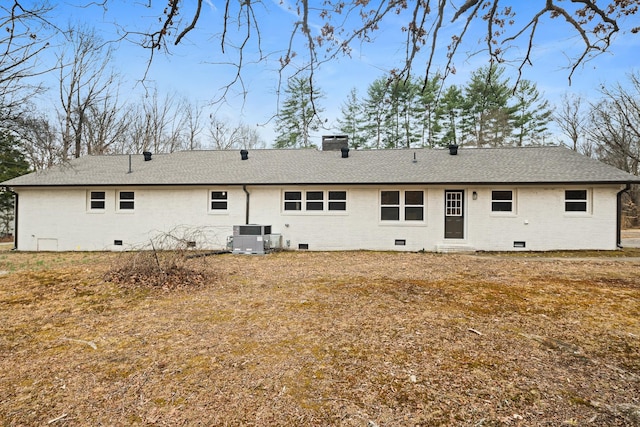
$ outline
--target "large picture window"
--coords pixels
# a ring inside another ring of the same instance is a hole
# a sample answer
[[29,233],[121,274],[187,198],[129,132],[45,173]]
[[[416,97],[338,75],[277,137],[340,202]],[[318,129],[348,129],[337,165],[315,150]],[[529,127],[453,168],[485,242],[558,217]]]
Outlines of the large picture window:
[[492,192],[492,201],[491,208],[492,212],[513,212],[513,191],[509,190],[497,190]]
[[565,190],[565,212],[587,212],[587,190]]
[[380,204],[381,202],[380,219],[383,221],[424,221],[424,191],[420,190],[407,190],[403,191],[397,190],[383,190],[380,194]]
[[296,211],[314,213],[320,213],[330,211],[346,211],[347,195],[347,191],[319,190],[311,190],[309,191],[285,191],[283,195],[284,203],[284,211]]

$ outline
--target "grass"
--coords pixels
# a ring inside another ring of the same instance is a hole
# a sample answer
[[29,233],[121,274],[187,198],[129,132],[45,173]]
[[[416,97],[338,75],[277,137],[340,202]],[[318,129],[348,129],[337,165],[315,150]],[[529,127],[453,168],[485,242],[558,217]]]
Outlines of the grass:
[[104,280],[108,272],[130,260],[131,255],[95,253],[33,254],[0,253],[0,311],[0,425],[261,425],[401,425],[638,425],[640,421],[640,262],[607,257],[586,258],[581,254],[545,258],[365,252],[329,253],[280,253],[263,256],[215,256],[191,260],[193,269],[204,272],[204,283],[173,288]]

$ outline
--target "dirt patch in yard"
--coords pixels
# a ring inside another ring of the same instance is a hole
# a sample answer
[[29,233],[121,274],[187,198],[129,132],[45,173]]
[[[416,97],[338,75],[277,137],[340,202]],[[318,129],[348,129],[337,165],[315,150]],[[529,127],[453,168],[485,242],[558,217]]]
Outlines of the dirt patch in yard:
[[483,426],[546,426],[567,425],[627,426],[640,425],[640,262],[607,257],[550,259],[546,260],[512,257],[365,252],[306,253],[288,252],[259,256],[218,255],[191,259],[189,266],[203,274],[197,286],[172,288],[104,279],[115,267],[124,265],[132,254],[34,254],[0,253],[0,425],[196,425]]

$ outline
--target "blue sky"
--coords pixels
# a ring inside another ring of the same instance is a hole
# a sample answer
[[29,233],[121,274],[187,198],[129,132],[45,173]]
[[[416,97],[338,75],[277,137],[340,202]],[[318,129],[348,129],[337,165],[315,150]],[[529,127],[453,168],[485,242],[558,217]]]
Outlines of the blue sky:
[[[580,41],[564,21],[547,19],[539,29],[533,54],[533,66],[525,68],[523,78],[531,80],[552,104],[558,104],[562,95],[568,92],[578,94],[591,101],[599,98],[598,89],[602,84],[609,85],[625,82],[627,74],[640,69],[640,35],[629,34],[628,28],[640,25],[640,15],[627,17],[609,52],[587,62],[577,69],[569,86],[568,55],[579,54]],[[277,99],[279,58],[287,45],[293,24],[298,20],[292,0],[264,0],[263,4],[255,4],[255,10],[261,29],[262,52],[267,58],[259,63],[253,63],[257,49],[255,42],[249,45],[243,75],[246,98],[241,93],[241,87],[237,85],[226,95],[225,102],[210,106],[209,110],[225,121],[255,124],[268,146],[274,141],[273,117],[277,110]],[[232,48],[223,54],[220,49],[220,35],[223,10],[217,9],[221,2],[206,0],[198,25],[178,46],[172,46],[170,54],[157,53],[147,76],[147,83],[156,85],[160,93],[177,93],[203,105],[219,98],[223,87],[232,80],[236,70],[228,64],[238,61]],[[322,66],[316,73],[317,84],[326,96],[321,102],[328,125],[332,125],[340,114],[340,107],[353,87],[364,97],[368,85],[404,60],[404,34],[399,30],[407,21],[407,15],[391,15],[375,34],[371,43],[353,43],[351,57],[342,56]],[[52,20],[60,26],[81,23],[94,27],[105,40],[116,39],[118,27],[143,31],[150,28],[157,29],[158,19],[167,1],[109,0],[106,10],[96,5],[81,8],[76,5],[90,3],[84,0],[67,0],[59,3],[52,14]],[[140,95],[144,88],[139,82],[146,69],[149,52],[128,41],[121,41],[116,46],[114,67],[124,78],[123,93]],[[450,76],[446,84],[465,84],[472,72],[487,64],[487,57],[481,53],[471,56],[466,55],[478,50],[487,27],[479,26],[465,36],[467,42],[455,60],[456,74]],[[452,34],[459,34],[462,25],[462,21],[447,24],[442,31],[433,72],[444,64],[444,45]],[[524,17],[543,5],[543,1],[516,2],[517,12]],[[304,40],[299,36],[294,41],[294,48],[304,60]],[[423,74],[426,51],[415,60],[417,74]],[[318,17],[311,17],[312,31],[317,34],[322,23]],[[515,56],[522,55],[523,49],[517,42],[509,51]],[[227,32],[231,40],[240,41],[240,36],[231,26]],[[515,75],[515,68],[507,66],[506,75]],[[336,131],[328,129],[318,132],[317,137]],[[186,9],[182,15],[186,21],[191,16]],[[356,17],[352,16],[346,21],[349,26]]]

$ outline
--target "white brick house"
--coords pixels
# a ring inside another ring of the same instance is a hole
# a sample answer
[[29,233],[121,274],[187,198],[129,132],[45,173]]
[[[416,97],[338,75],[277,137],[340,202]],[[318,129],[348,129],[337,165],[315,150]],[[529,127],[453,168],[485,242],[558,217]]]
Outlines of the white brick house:
[[462,148],[453,155],[449,150],[429,149],[343,151],[293,150],[253,150],[242,156],[238,151],[195,151],[148,155],[86,156],[42,172],[28,174],[0,184],[17,194],[16,249],[25,251],[118,250],[144,247],[156,236],[167,233],[187,238],[196,248],[224,249],[235,224],[270,224],[273,234],[280,234],[283,248],[318,250],[367,250],[436,251],[467,250],[505,251],[509,250],[616,249],[620,241],[620,197],[630,184],[640,182],[639,178],[562,147],[529,147],[489,149]]

